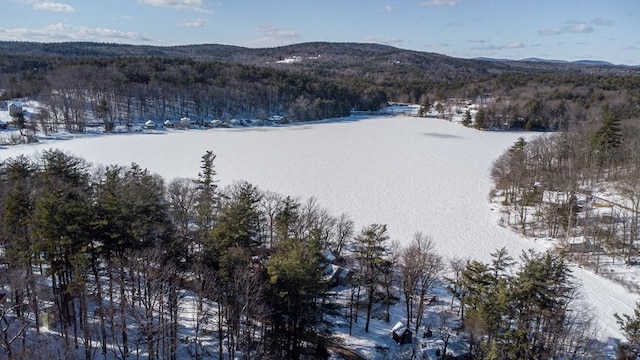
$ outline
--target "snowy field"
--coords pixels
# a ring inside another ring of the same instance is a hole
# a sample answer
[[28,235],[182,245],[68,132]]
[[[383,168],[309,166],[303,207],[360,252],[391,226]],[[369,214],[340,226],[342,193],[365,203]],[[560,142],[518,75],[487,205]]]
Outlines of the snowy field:
[[[498,225],[498,208],[487,199],[492,186],[489,171],[490,164],[520,136],[531,137],[536,134],[500,132],[482,132],[443,120],[398,116],[390,117],[353,118],[322,123],[271,127],[201,130],[175,130],[147,133],[86,136],[68,140],[43,141],[37,144],[0,148],[0,160],[51,148],[60,148],[96,164],[117,164],[128,165],[134,162],[170,180],[177,177],[197,177],[201,156],[209,149],[218,155],[215,162],[221,186],[227,185],[236,180],[246,180],[264,189],[304,199],[315,196],[321,205],[337,215],[343,211],[353,218],[357,228],[373,223],[387,224],[391,239],[408,243],[417,230],[432,236],[440,253],[449,258],[456,256],[489,261],[491,252],[505,246],[515,258],[525,249],[545,250],[549,244],[540,240],[526,239]],[[638,295],[630,293],[620,286],[582,269],[575,269],[575,275],[584,285],[586,302],[598,318],[603,340],[622,337],[613,317],[614,312],[632,314]]]

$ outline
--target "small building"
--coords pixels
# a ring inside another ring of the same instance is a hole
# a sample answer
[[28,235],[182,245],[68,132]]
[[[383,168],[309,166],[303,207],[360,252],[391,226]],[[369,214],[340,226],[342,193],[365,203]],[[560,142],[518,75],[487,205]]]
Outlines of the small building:
[[231,119],[229,123],[230,126],[233,127],[239,127],[244,126],[244,124],[242,120],[238,119]]
[[157,125],[154,121],[151,120],[149,120],[144,123],[144,128],[149,129],[154,129],[158,126]]
[[352,276],[351,271],[343,267],[333,264],[328,264],[324,270],[325,277],[327,280],[329,287],[333,287],[339,285],[344,286],[348,284]]
[[180,120],[180,127],[185,128],[190,128],[192,124],[191,119],[188,117],[182,117]]
[[337,259],[336,257],[330,250],[326,249],[322,251],[322,255],[327,262],[331,264],[335,264]]
[[8,104],[9,115],[12,116],[18,115],[23,113],[23,105],[21,101],[10,101]]
[[401,345],[408,344],[412,343],[412,338],[413,334],[402,322],[398,322],[392,329],[392,337],[394,341]]
[[211,120],[211,122],[209,124],[210,127],[217,128],[225,126],[223,121],[218,119],[213,119],[215,120]]
[[594,252],[598,250],[598,246],[593,246],[589,240],[583,236],[579,236],[581,237],[570,238],[562,247],[563,250],[569,253],[577,254],[578,253],[589,253]]
[[176,125],[175,124],[174,122],[170,120],[166,120],[163,124],[164,127],[167,128],[172,128]]

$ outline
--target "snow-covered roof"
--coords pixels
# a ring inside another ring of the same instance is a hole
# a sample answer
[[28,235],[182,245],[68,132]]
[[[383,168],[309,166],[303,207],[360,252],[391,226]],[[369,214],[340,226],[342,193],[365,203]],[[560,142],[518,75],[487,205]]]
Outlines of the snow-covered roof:
[[396,331],[406,327],[404,325],[402,322],[397,322],[392,329],[392,332],[396,332]]
[[335,256],[330,250],[326,249],[322,252],[323,257],[327,260],[327,261],[332,262],[336,260],[336,258]]
[[18,100],[7,101],[7,106],[9,106],[13,105],[18,107],[22,107],[23,105],[22,101]]

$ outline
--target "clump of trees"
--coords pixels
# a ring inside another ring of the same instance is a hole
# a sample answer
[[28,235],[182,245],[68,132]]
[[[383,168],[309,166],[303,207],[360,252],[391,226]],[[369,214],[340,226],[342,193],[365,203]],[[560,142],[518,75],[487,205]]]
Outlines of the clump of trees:
[[581,303],[577,292],[578,286],[574,281],[566,259],[558,254],[527,252],[522,254],[519,266],[504,248],[492,253],[493,259],[491,263],[469,262],[461,273],[459,297],[463,305],[463,325],[469,336],[471,356],[478,359],[530,359],[553,358],[601,358],[593,339],[594,324],[587,307]]
[[[32,158],[21,156],[0,163],[0,229],[2,297],[8,300],[0,308],[0,345],[9,358],[38,357],[80,358],[140,356],[175,359],[186,352],[197,358],[215,353],[220,357],[240,351],[247,357],[266,358],[285,356],[293,359],[322,354],[337,341],[332,338],[332,316],[346,316],[352,326],[360,321],[366,332],[373,316],[390,321],[390,307],[398,301],[398,268],[401,262],[405,293],[410,294],[407,310],[418,328],[425,310],[426,295],[443,270],[442,259],[435,253],[431,239],[419,234],[406,250],[390,242],[385,224],[370,224],[356,234],[353,221],[345,214],[333,217],[312,198],[305,202],[261,190],[251,184],[240,181],[224,189],[218,188],[213,152],[204,153],[198,178],[165,180],[136,165],[92,167],[83,160],[58,150],[47,150]],[[337,293],[329,291],[328,264],[343,264],[352,274],[350,299],[339,305]],[[186,321],[194,330],[192,338],[181,336],[180,328]],[[39,334],[40,325],[57,328],[59,336]],[[214,343],[215,347],[203,345],[203,341]]]
[[[605,106],[602,110],[602,121],[550,135],[537,137],[529,141],[520,139],[493,163],[491,173],[497,193],[505,206],[505,216],[507,223],[527,235],[556,237],[562,239],[583,235],[594,245],[594,252],[607,251],[610,255],[621,257],[628,262],[637,255],[640,211],[638,198],[640,173],[640,131],[636,122],[621,122],[614,109]],[[594,197],[593,189],[605,187],[622,196],[618,202]],[[612,209],[607,216],[592,213],[592,203],[600,203]]]
[[[0,165],[0,235],[3,293],[10,301],[2,304],[0,336],[6,354],[23,356],[77,358],[76,348],[84,349],[84,358],[91,359],[96,351],[104,356],[124,357],[142,353],[149,358],[177,358],[181,347],[187,346],[194,357],[202,356],[212,349],[202,347],[202,338],[217,339],[219,356],[241,350],[246,356],[266,358],[272,354],[285,354],[289,358],[298,358],[309,352],[314,353],[330,336],[330,328],[322,320],[332,306],[323,272],[326,260],[321,251],[351,234],[353,224],[346,216],[334,218],[312,202],[303,204],[296,200],[262,192],[251,184],[240,182],[226,189],[218,190],[213,153],[203,155],[202,170],[197,179],[176,179],[169,183],[134,164],[128,167],[110,166],[94,169],[80,159],[57,150],[48,150],[33,159],[21,156]],[[47,337],[51,346],[42,346],[37,334],[45,313],[52,314],[45,321],[59,329],[61,337]],[[192,317],[195,338],[179,338],[179,318]],[[185,315],[177,311],[193,301],[193,314]]]

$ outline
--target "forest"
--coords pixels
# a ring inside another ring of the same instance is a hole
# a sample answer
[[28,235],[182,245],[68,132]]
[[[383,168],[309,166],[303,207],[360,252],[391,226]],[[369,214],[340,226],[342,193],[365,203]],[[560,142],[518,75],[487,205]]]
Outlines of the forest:
[[[348,322],[350,331],[357,322],[367,331],[373,317],[389,322],[389,307],[400,303],[406,311],[406,325],[417,334],[425,330],[423,321],[434,286],[446,286],[452,295],[451,308],[443,314],[439,331],[445,343],[459,330],[468,334],[470,359],[598,358],[603,345],[592,340],[594,324],[574,295],[580,286],[573,281],[566,257],[558,253],[523,253],[518,264],[504,248],[495,251],[492,262],[486,264],[468,259],[445,259],[434,250],[433,239],[419,232],[404,247],[390,241],[385,224],[372,224],[357,230],[347,214],[332,215],[312,198],[305,201],[262,190],[244,181],[219,190],[213,152],[203,154],[200,173],[194,179],[180,178],[168,182],[136,165],[91,167],[80,158],[52,149],[31,158],[22,156],[6,160],[0,167],[0,231],[2,296],[7,298],[0,308],[0,346],[8,359],[105,359],[130,357],[155,359],[200,358],[240,353],[247,359],[327,358],[329,349],[341,346],[333,331],[336,318]],[[337,287],[325,269],[337,265],[350,273],[348,282]],[[185,311],[192,312],[193,337],[182,335]],[[43,325],[55,331],[42,332]]]
[[[271,115],[282,115],[289,121],[302,121],[347,116],[352,110],[376,111],[384,108],[389,101],[418,104],[429,106],[439,103],[450,109],[455,99],[475,102],[484,106],[477,122],[478,129],[556,131],[577,124],[598,121],[602,105],[610,106],[622,120],[637,118],[640,110],[640,70],[634,67],[524,62],[504,62],[458,59],[436,54],[411,51],[373,44],[349,44],[309,43],[270,49],[250,49],[212,45],[177,47],[157,47],[83,43],[37,44],[14,42],[0,42],[3,51],[0,57],[0,99],[34,99],[44,105],[39,114],[33,114],[32,125],[37,124],[45,131],[56,131],[59,127],[72,132],[84,132],[88,126],[103,124],[107,130],[134,122],[176,120],[186,116],[201,124],[216,119],[265,119]],[[277,61],[296,54],[305,60],[295,64],[282,64]]]

